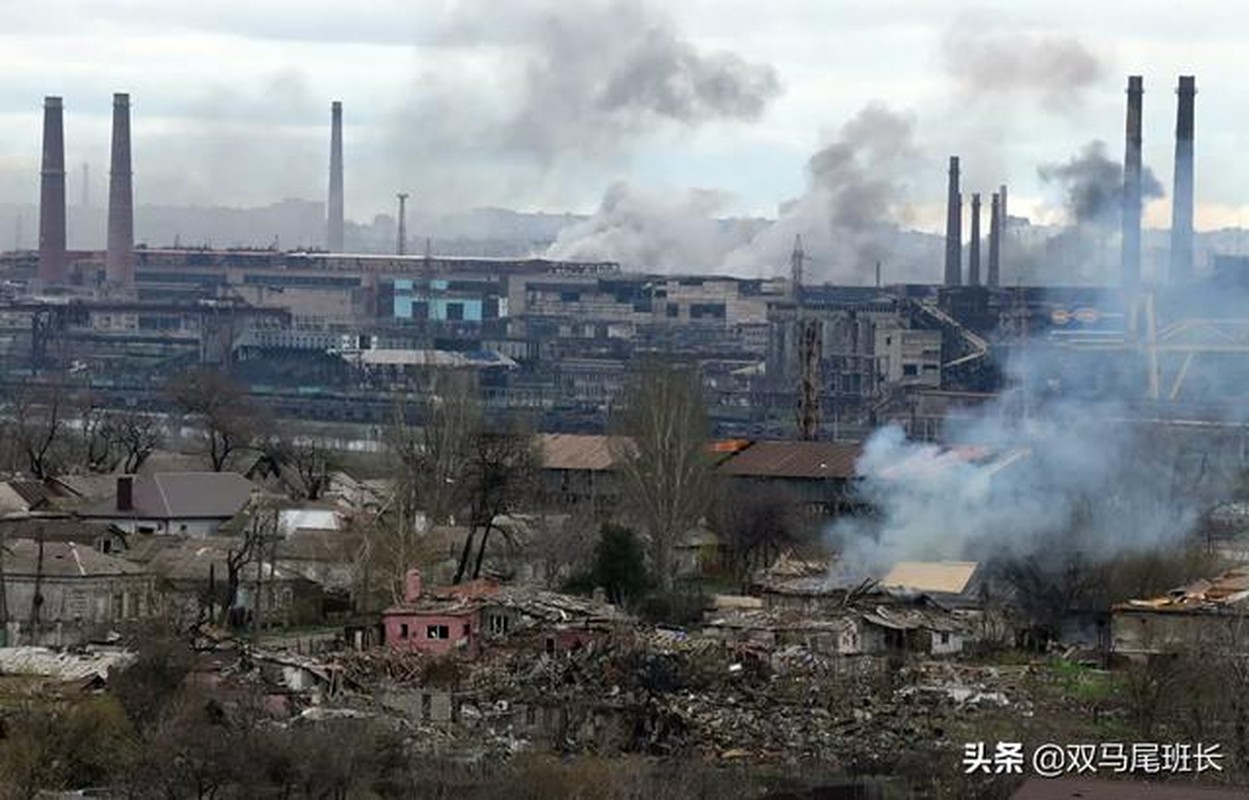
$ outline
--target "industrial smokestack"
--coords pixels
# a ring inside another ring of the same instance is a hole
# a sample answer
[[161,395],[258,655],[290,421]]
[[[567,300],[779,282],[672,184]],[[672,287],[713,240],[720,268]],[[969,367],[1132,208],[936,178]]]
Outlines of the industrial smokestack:
[[106,272],[108,282],[126,287],[133,286],[134,272],[133,206],[130,128],[130,107],[128,94],[114,94],[111,162],[109,182],[108,235],[107,241]]
[[44,110],[40,205],[38,279],[45,284],[64,282],[66,275],[66,177],[65,173],[62,98],[50,96],[45,98]]
[[959,157],[951,156],[949,162],[949,176],[947,206],[947,223],[944,274],[944,285],[949,286],[961,285],[961,196],[959,186]]
[[980,265],[981,245],[980,232],[981,198],[980,193],[973,193],[971,197],[971,224],[970,235],[971,239],[968,260],[968,285],[980,285]]
[[1194,76],[1180,76],[1177,91],[1178,95],[1174,182],[1172,214],[1170,265],[1170,281],[1176,283],[1191,280],[1193,273],[1194,157],[1194,113],[1196,89]]
[[991,287],[998,287],[1000,283],[1000,243],[1003,227],[1001,209],[1002,205],[1000,193],[993,193],[991,197],[991,208],[989,228],[989,246],[987,280],[987,285]]
[[334,100],[331,107],[332,120],[327,232],[327,249],[333,252],[341,252],[344,247],[344,200],[342,130],[342,103]]
[[1123,288],[1128,291],[1136,291],[1140,282],[1140,251],[1142,200],[1142,169],[1141,158],[1142,134],[1143,80],[1141,76],[1130,76],[1127,89],[1128,99],[1126,122],[1122,226],[1121,276]]
[[397,193],[398,205],[398,220],[397,241],[396,251],[398,255],[404,255],[406,251],[406,201],[409,196],[409,193]]

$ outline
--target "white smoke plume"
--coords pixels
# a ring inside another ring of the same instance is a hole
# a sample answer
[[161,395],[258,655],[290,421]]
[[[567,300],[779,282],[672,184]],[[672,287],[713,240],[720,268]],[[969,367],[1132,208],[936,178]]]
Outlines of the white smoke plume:
[[[876,261],[891,259],[891,244],[910,215],[907,176],[918,157],[913,118],[873,103],[862,109],[841,127],[834,140],[812,155],[807,164],[809,184],[807,193],[785,205],[779,219],[747,244],[726,255],[723,266],[727,272],[775,272],[787,264],[796,236],[801,235],[807,252],[813,256],[813,264],[808,272],[813,280],[846,283],[870,282]],[[902,279],[897,269],[893,270],[894,279]]]
[[1101,359],[1073,368],[1071,353],[1050,353],[1038,342],[1010,364],[1015,388],[962,422],[948,422],[949,444],[943,446],[907,440],[899,427],[885,427],[871,437],[858,464],[863,499],[879,511],[874,519],[853,518],[837,522],[831,532],[846,574],[881,574],[899,560],[1050,559],[1057,549],[1075,548],[1090,561],[1179,541],[1189,532],[1204,503],[1226,486],[1232,472],[1215,466],[1218,458],[1205,442],[1161,432],[1159,428],[1125,423],[1129,415],[1116,387],[1108,387],[1097,401],[1080,398],[1082,384],[1096,385],[1095,373],[1113,370]]
[[727,251],[744,240],[748,233],[747,224],[717,220],[716,216],[724,204],[724,195],[711,191],[689,190],[649,190],[618,182],[609,187],[598,210],[590,218],[563,229],[546,253],[548,258],[574,260],[613,260],[632,270],[668,272],[698,272],[718,263]]
[[914,120],[879,105],[868,105],[845,123],[832,141],[808,159],[808,191],[785,204],[778,219],[762,227],[749,221],[714,220],[724,197],[708,191],[671,192],[637,189],[618,184],[610,188],[592,219],[564,231],[546,256],[612,259],[640,270],[677,270],[751,276],[785,274],[796,236],[801,236],[812,261],[808,271],[811,280],[861,284],[872,280],[876,261],[889,261],[892,281],[923,276],[924,260],[916,257],[912,275],[894,261],[898,242],[905,241],[899,226],[909,218],[907,174],[918,157],[914,141]]

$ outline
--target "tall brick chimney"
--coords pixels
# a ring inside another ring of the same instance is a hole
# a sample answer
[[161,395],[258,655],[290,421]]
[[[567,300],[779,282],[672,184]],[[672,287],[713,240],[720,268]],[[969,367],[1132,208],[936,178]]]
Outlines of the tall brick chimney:
[[1127,90],[1128,97],[1126,123],[1122,226],[1121,279],[1123,288],[1131,293],[1139,288],[1141,265],[1142,170],[1142,131],[1143,77],[1130,75]]
[[43,142],[40,202],[38,279],[45,284],[61,283],[65,281],[67,264],[66,247],[66,182],[64,148],[62,97],[47,96],[44,103]]
[[1180,76],[1177,91],[1178,95],[1172,220],[1171,235],[1170,269],[1169,280],[1180,284],[1193,278],[1194,161],[1194,112],[1196,88],[1194,76]]
[[959,173],[959,157],[951,156],[949,160],[947,211],[946,245],[943,282],[945,286],[956,286],[961,284],[962,251],[961,234],[961,200]]
[[133,286],[134,268],[133,205],[129,94],[114,94],[107,239],[106,272],[108,282],[128,288]]
[[971,216],[970,241],[968,259],[968,285],[980,285],[981,240],[980,226],[981,208],[981,194],[973,193],[971,197]]
[[333,101],[331,108],[331,143],[327,230],[327,249],[331,252],[341,252],[344,247],[344,185],[342,129],[342,101]]

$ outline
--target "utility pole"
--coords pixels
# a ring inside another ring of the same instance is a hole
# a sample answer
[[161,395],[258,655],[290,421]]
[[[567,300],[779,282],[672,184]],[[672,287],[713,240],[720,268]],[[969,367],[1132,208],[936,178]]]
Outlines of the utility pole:
[[404,255],[406,242],[406,204],[409,194],[405,192],[397,193],[398,205],[398,218],[397,247],[396,251],[398,255]]

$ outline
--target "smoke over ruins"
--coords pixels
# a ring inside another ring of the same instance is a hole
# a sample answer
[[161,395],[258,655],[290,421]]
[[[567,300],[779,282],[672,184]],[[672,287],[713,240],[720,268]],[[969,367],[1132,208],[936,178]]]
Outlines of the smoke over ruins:
[[1098,373],[1115,369],[1111,358],[1073,365],[1071,355],[1036,341],[1017,352],[1008,365],[1009,386],[998,399],[966,417],[949,419],[946,445],[907,440],[899,427],[879,429],[866,443],[859,465],[862,498],[880,511],[877,519],[852,518],[838,522],[829,532],[841,552],[844,572],[877,574],[899,560],[1022,560],[1044,562],[1078,555],[1090,563],[1181,541],[1211,498],[1227,488],[1234,472],[1223,469],[1221,445],[1130,422],[1126,395],[1099,393],[1098,399],[1082,399],[1080,389],[1098,384]]

